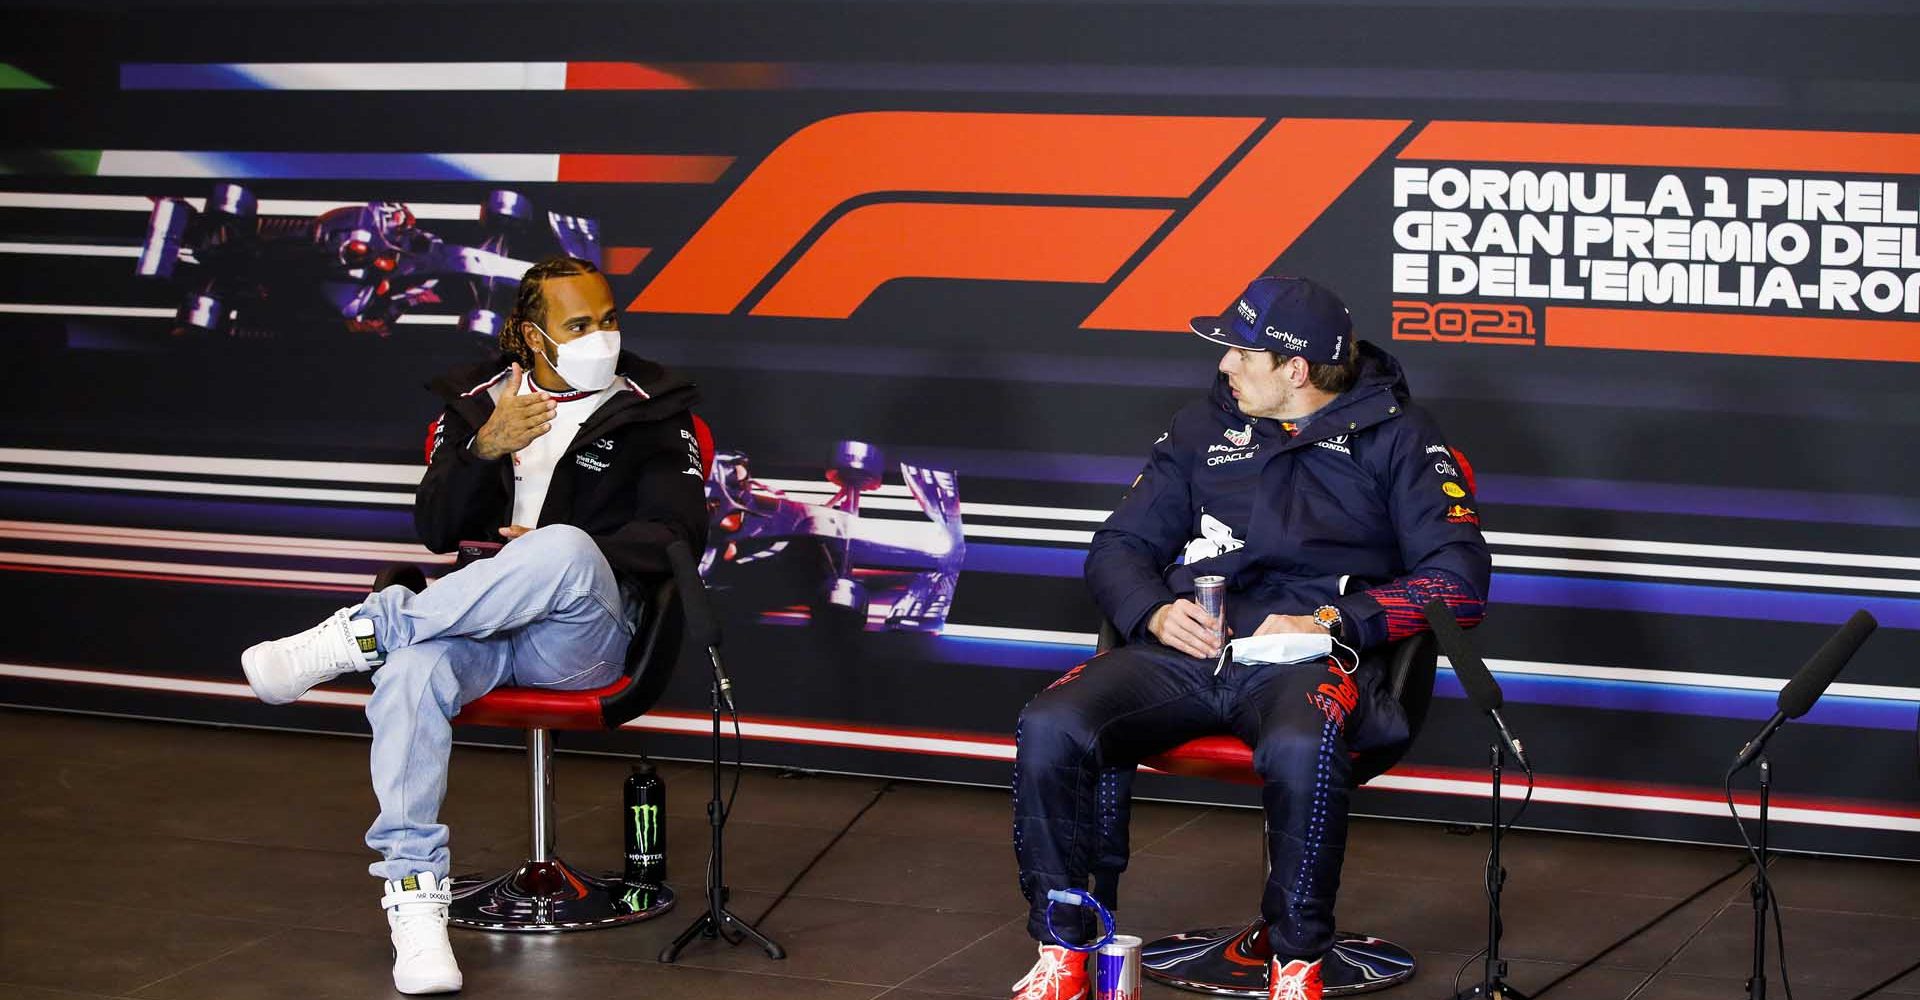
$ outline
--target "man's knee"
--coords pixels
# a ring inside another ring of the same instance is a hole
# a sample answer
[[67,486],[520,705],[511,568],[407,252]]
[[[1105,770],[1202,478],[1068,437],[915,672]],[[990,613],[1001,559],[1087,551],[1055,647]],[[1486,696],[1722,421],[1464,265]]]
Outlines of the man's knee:
[[1273,729],[1261,735],[1253,754],[1253,769],[1267,782],[1293,782],[1322,776],[1320,772],[1333,770],[1336,755],[1341,753],[1334,736],[1324,727],[1304,718],[1300,725]]
[[613,585],[612,570],[592,536],[578,527],[567,524],[555,524],[537,528],[512,543],[522,547],[521,558],[530,560],[542,570],[567,579],[593,580],[598,584]]
[[368,705],[370,713],[380,705],[395,699],[417,702],[422,693],[432,691],[436,702],[451,703],[457,695],[458,686],[447,657],[437,642],[430,641],[393,651],[373,674],[374,692],[370,697]]
[[1017,753],[1022,761],[1043,765],[1062,765],[1076,763],[1091,751],[1097,724],[1080,704],[1057,689],[1049,689],[1034,697],[1021,712],[1016,729]]
[[588,556],[599,558],[599,550],[591,535],[572,524],[551,524],[534,529],[515,541],[517,545],[532,549],[546,556],[569,561],[578,561]]

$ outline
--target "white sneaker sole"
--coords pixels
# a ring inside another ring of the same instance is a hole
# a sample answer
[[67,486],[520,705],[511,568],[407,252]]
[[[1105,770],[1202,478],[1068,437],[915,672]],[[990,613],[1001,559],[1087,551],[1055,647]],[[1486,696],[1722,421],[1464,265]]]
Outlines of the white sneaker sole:
[[241,660],[243,671],[250,687],[259,700],[270,705],[283,705],[297,701],[302,691],[287,697],[282,688],[268,683],[264,675],[264,660],[269,643],[263,642],[250,647],[242,653]]
[[396,992],[407,995],[421,995],[459,992],[463,986],[463,978],[457,974],[450,978],[428,979],[417,982],[404,982],[396,977],[394,981]]

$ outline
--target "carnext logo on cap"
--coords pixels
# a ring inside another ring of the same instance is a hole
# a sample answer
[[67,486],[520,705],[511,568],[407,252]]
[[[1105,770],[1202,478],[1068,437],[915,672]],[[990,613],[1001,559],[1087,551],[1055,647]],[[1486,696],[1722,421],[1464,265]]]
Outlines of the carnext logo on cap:
[[1301,353],[1307,350],[1309,345],[1307,340],[1296,336],[1287,331],[1279,330],[1269,325],[1265,330],[1265,336],[1278,340],[1290,350],[1296,353]]
[[1239,314],[1250,324],[1256,322],[1258,318],[1258,313],[1246,300],[1242,299],[1237,302],[1236,308]]

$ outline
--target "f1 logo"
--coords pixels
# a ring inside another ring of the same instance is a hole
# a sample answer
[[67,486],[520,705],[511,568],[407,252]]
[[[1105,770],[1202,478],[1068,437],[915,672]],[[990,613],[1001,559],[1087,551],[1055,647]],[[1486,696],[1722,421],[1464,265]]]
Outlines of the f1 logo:
[[[921,112],[869,112],[832,117],[803,128],[771,153],[628,307],[639,312],[730,314],[765,287],[748,312],[755,315],[845,319],[887,280],[910,277],[1102,283],[1126,275],[1080,325],[1084,329],[1185,330],[1188,317],[1218,308],[1273,262],[1409,125],[1403,120],[1281,119],[1269,125],[1261,118]],[[929,196],[965,195],[965,201],[929,201]],[[1057,197],[1069,204],[1032,204]],[[1021,203],[991,203],[996,195]]]

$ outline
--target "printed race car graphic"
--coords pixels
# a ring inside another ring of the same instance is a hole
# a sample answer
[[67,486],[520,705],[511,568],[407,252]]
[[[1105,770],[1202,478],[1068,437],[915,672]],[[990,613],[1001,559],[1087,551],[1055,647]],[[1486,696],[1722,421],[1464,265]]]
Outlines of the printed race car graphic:
[[725,603],[769,617],[804,618],[823,627],[939,633],[945,623],[966,554],[955,472],[898,463],[905,485],[926,520],[879,518],[861,513],[862,496],[881,489],[886,463],[878,447],[849,440],[840,444],[826,478],[835,491],[818,499],[798,499],[753,478],[745,453],[719,451],[707,484],[711,544],[701,567],[713,588],[735,595]]
[[510,249],[535,251],[535,258],[558,252],[600,263],[599,225],[593,219],[548,212],[538,215],[527,198],[510,190],[495,190],[481,203],[480,218],[486,237],[475,247],[451,242],[423,229],[405,203],[389,201],[343,206],[313,217],[259,215],[257,197],[247,186],[217,183],[202,212],[178,197],[157,200],[135,265],[139,276],[172,279],[183,261],[191,267],[179,276],[189,288],[176,314],[176,332],[265,334],[297,321],[341,321],[349,331],[386,336],[400,316],[425,305],[441,312],[463,311],[457,320],[460,330],[485,337],[497,334],[512,306],[520,278],[531,262],[509,256]]

